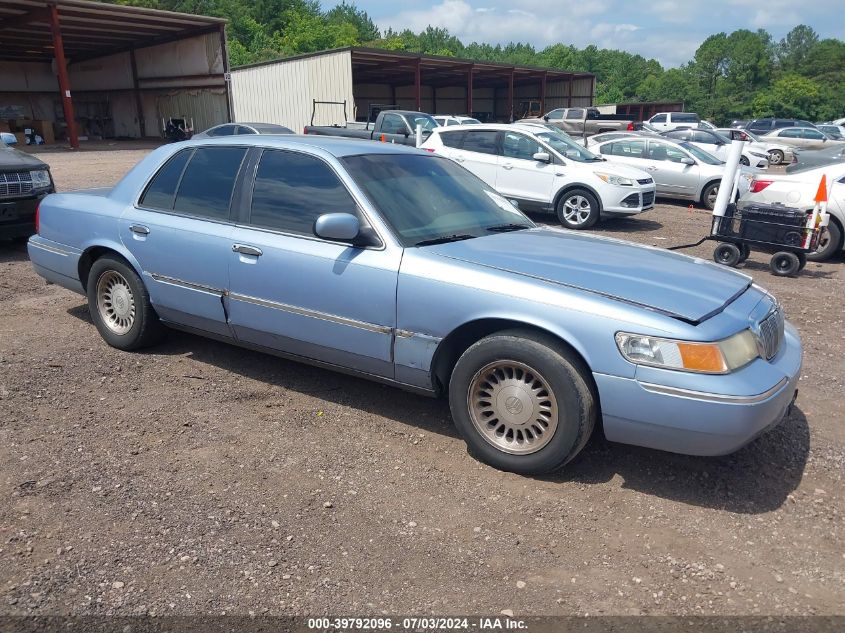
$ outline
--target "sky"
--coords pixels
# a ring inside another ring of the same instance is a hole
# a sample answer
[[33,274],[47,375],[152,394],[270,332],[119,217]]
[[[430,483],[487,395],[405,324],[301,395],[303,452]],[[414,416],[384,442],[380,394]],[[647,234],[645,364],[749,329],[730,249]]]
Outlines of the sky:
[[[706,36],[722,31],[729,32],[742,28],[753,30],[764,27],[778,41],[795,25],[803,23],[815,29],[823,37],[845,38],[845,14],[841,0],[650,0],[644,3],[625,0],[446,0],[425,1],[421,0],[356,0],[355,4],[367,12],[380,28],[410,29],[417,33],[429,25],[446,28],[466,44],[473,41],[505,44],[511,41],[529,42],[539,49],[553,43],[572,44],[580,48],[590,44],[603,48],[614,48],[656,59],[667,67],[677,66],[690,60]],[[333,6],[337,2],[324,2],[324,9]]]

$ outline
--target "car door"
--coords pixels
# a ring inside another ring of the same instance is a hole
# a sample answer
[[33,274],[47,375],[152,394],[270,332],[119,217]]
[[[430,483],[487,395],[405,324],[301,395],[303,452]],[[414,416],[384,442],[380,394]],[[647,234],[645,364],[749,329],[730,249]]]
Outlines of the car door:
[[387,112],[383,116],[380,128],[376,136],[384,135],[387,142],[393,141],[399,143],[404,143],[411,134],[411,131],[405,119],[398,114]]
[[551,194],[556,174],[561,168],[551,162],[536,161],[533,157],[537,152],[544,152],[554,156],[550,151],[544,148],[534,139],[523,133],[507,131],[503,132],[500,164],[496,184],[497,191],[509,198],[548,205],[551,200]]
[[684,164],[682,160],[692,158],[679,147],[673,144],[653,139],[648,139],[648,152],[649,166],[645,169],[653,174],[658,193],[669,196],[693,197],[697,190],[699,179],[699,170],[697,162],[692,165]]
[[471,172],[486,182],[490,186],[496,189],[496,182],[499,169],[499,152],[500,134],[498,130],[478,130],[472,129],[464,132],[460,149],[454,148],[450,157]]
[[140,265],[151,302],[163,320],[224,336],[230,335],[222,300],[228,281],[228,261],[231,249],[233,225],[230,221],[230,206],[239,173],[247,152],[246,148],[233,146],[192,147],[176,153],[159,170],[145,189],[137,205],[124,212],[119,222],[121,241]]
[[722,142],[716,135],[704,130],[689,130],[690,139],[693,144],[709,153],[726,161],[729,150],[729,146]]
[[564,118],[561,123],[561,126],[563,130],[572,136],[583,136],[585,123],[585,110],[582,108],[567,108],[565,112]]
[[667,123],[667,114],[656,114],[649,120],[649,124],[653,127],[660,131],[663,131],[669,129]]
[[389,244],[364,248],[317,238],[312,231],[316,219],[324,213],[354,213],[366,225],[368,221],[337,171],[323,159],[307,153],[277,149],[258,150],[252,187],[248,185],[239,209],[241,220],[231,235],[228,254],[229,292],[226,298],[230,325],[240,341],[385,377],[393,377],[392,344],[396,315],[396,286],[402,249]]
[[777,138],[789,146],[801,148],[804,147],[804,139],[802,139],[800,128],[788,127],[789,128],[784,128],[778,131]]
[[801,140],[805,149],[821,149],[828,146],[828,138],[820,131],[809,128],[801,128]]

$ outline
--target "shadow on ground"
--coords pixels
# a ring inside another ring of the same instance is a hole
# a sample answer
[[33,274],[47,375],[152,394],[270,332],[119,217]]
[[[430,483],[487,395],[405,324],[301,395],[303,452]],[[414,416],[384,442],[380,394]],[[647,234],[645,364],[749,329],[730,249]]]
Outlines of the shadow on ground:
[[10,263],[15,262],[28,261],[28,256],[25,242],[21,241],[4,241],[0,240],[0,263]]
[[[794,408],[791,414],[777,427],[734,454],[722,457],[691,457],[608,442],[598,431],[580,455],[560,473],[542,480],[549,482],[605,483],[618,474],[625,480],[624,487],[646,494],[697,506],[750,514],[769,512],[781,506],[801,481],[810,446],[807,419],[799,409]],[[435,400],[362,379],[183,333],[171,332],[163,343],[143,353],[164,356],[184,356],[200,363],[283,389],[393,420],[429,432],[437,433],[458,440],[445,400]],[[87,307],[83,305],[68,310],[72,316],[91,322]]]

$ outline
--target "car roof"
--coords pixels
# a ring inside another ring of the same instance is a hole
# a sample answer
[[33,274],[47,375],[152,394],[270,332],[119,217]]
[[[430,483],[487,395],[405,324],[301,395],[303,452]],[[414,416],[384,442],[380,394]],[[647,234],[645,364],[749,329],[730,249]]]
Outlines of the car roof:
[[430,154],[412,147],[393,143],[383,143],[366,139],[361,139],[314,135],[305,135],[288,134],[284,135],[238,135],[183,141],[177,144],[181,147],[228,145],[268,147],[283,149],[301,150],[314,149],[320,150],[336,157],[340,157],[364,154],[398,154],[405,153],[430,156]]

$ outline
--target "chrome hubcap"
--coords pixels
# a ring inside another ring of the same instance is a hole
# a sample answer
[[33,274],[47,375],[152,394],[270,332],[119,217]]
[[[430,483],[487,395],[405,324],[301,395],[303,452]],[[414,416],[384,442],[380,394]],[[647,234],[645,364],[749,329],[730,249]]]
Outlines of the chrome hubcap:
[[589,201],[584,197],[580,195],[576,195],[567,199],[564,204],[564,210],[563,214],[565,219],[572,224],[579,225],[585,223],[590,216],[591,208]]
[[473,424],[485,440],[499,450],[512,454],[523,455],[537,452],[550,442],[558,426],[558,408],[555,396],[544,377],[540,373],[523,363],[505,360],[490,363],[477,372],[470,383],[467,396],[469,413]]
[[128,282],[120,273],[112,270],[103,273],[97,281],[97,309],[102,320],[111,331],[119,335],[124,335],[132,328],[135,318],[135,303],[133,294]]
[[716,200],[718,195],[719,187],[717,186],[718,187],[714,187],[708,196],[708,201],[711,205],[715,205]]
[[775,150],[769,153],[769,162],[774,165],[779,164],[781,161],[781,157],[780,153],[776,150]]

